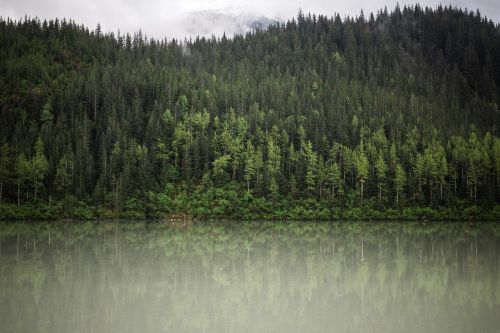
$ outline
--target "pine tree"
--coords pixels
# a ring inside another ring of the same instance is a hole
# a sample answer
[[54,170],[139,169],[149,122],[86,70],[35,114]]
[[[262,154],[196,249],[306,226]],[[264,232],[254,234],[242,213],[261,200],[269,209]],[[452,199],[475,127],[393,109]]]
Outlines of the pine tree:
[[399,206],[399,203],[400,195],[404,190],[404,188],[406,184],[406,173],[402,166],[398,163],[396,164],[395,170],[394,183],[396,194],[396,205]]
[[213,166],[213,174],[215,178],[219,177],[219,178],[225,175],[226,173],[225,169],[226,170],[230,162],[231,158],[229,155],[224,155],[214,160],[212,164]]
[[362,148],[355,152],[355,158],[354,163],[355,161],[356,174],[359,185],[360,194],[361,202],[363,202],[364,192],[364,185],[367,179],[368,179],[369,169],[369,162]]
[[27,159],[25,155],[22,153],[17,156],[16,161],[15,167],[17,182],[17,204],[19,207],[20,203],[20,196],[21,186],[30,178],[31,168],[30,163]]
[[380,151],[375,162],[375,167],[376,175],[378,183],[379,194],[378,196],[380,201],[382,198],[382,191],[384,184],[386,176],[387,168],[387,166],[384,160],[381,152]]
[[331,187],[331,194],[333,201],[335,198],[335,190],[340,188],[340,179],[341,181],[340,174],[340,169],[337,162],[335,160],[334,162],[330,164],[328,172],[328,177]]
[[308,196],[310,192],[315,190],[318,177],[318,159],[316,154],[313,150],[311,141],[307,141],[303,148],[303,157],[306,162],[307,167],[305,179]]
[[477,200],[477,191],[479,179],[482,171],[481,156],[481,150],[480,143],[475,132],[472,132],[469,138],[468,144],[467,175],[467,185],[470,196],[476,203]]
[[492,149],[492,153],[494,161],[494,171],[496,178],[496,191],[500,190],[500,138],[495,137],[494,140]]
[[39,137],[37,140],[35,147],[35,155],[31,162],[31,170],[30,179],[32,184],[34,188],[34,197],[36,201],[37,195],[38,190],[43,183],[43,181],[48,171],[48,162],[45,156],[44,151],[44,145],[43,140]]
[[11,170],[9,170],[9,167],[11,163],[10,146],[6,143],[4,143],[0,148],[0,203],[2,203],[3,195],[3,189],[4,183],[8,182],[10,179],[11,174]]
[[269,177],[269,191],[273,199],[276,199],[279,191],[279,187],[277,182],[277,178],[281,162],[281,154],[279,146],[275,144],[274,139],[270,136],[268,136],[267,149],[267,156],[268,160],[267,166]]
[[252,141],[247,141],[246,147],[245,158],[245,167],[244,178],[247,184],[247,192],[250,192],[250,182],[252,178],[253,178],[255,173],[256,161],[255,150],[251,142]]
[[73,164],[72,160],[68,158],[65,153],[58,163],[55,176],[54,183],[60,193],[68,194],[68,192],[72,186],[73,168]]

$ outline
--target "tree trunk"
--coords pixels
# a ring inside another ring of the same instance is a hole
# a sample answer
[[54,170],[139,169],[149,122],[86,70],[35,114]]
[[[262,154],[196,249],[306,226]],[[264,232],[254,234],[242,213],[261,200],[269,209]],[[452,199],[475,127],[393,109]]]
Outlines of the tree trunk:
[[0,180],[0,203],[2,202],[3,190],[3,180]]
[[96,121],[97,107],[97,88],[95,85],[94,90],[94,121]]
[[431,180],[429,180],[430,197],[430,202],[432,206],[433,200],[433,190],[432,185],[433,185]]
[[361,186],[361,202],[363,202],[363,193],[364,187],[363,189],[364,182],[362,181],[360,182]]
[[464,176],[464,167],[465,166],[461,165],[461,179],[460,177],[461,185],[461,189],[463,189],[463,186],[462,185],[465,177]]
[[189,180],[190,172],[190,168],[189,151],[189,147],[187,143],[186,142],[185,149],[185,157],[184,161],[185,165],[186,178],[188,178]]
[[19,208],[20,205],[20,181],[18,181],[17,197],[17,204]]

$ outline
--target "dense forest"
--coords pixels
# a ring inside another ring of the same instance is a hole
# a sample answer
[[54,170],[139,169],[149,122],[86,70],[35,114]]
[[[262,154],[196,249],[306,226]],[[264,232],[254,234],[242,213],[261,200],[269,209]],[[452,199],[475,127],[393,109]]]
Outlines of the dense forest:
[[289,218],[333,218],[435,217],[500,216],[500,27],[479,13],[450,7],[424,8],[417,5],[347,18],[298,13],[296,18],[242,35],[180,40],[154,40],[141,34],[102,33],[100,25],[93,31],[70,20],[0,19],[0,217],[113,216],[159,217],[183,214],[198,217]]

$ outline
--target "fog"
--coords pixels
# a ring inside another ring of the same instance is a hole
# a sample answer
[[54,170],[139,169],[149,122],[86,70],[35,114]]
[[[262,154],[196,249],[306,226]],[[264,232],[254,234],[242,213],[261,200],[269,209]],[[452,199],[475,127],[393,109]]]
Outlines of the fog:
[[[145,0],[141,1],[125,0],[89,0],[85,1],[69,0],[1,0],[0,5],[0,16],[18,19],[26,15],[43,19],[60,18],[72,19],[91,28],[96,27],[99,22],[104,32],[135,32],[140,31],[149,37],[162,38],[187,38],[199,35],[209,36],[213,35],[220,36],[225,32],[229,37],[235,33],[243,33],[257,26],[264,25],[277,20],[283,21],[295,16],[300,8],[305,12],[329,15],[339,13],[342,17],[358,15],[363,8],[365,15],[371,12],[375,12],[385,6],[390,10],[394,8],[397,2],[392,0],[376,0],[372,1],[362,0],[340,1],[310,0],[256,0],[252,1],[234,0]],[[471,10],[480,9],[481,13],[496,22],[500,22],[500,3],[495,0],[482,0],[474,1],[456,0],[443,3]],[[442,1],[419,1],[422,6],[436,7]],[[415,3],[415,1],[399,1],[401,6]]]

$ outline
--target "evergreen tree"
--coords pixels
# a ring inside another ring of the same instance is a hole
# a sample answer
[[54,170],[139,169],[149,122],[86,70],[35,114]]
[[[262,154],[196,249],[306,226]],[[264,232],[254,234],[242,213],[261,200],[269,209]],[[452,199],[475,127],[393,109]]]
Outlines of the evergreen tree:
[[387,168],[387,166],[385,162],[381,153],[379,153],[377,158],[375,162],[375,166],[376,176],[377,177],[379,194],[378,195],[380,201],[382,198],[382,191],[384,184],[386,176]]
[[315,190],[318,176],[318,161],[316,153],[313,151],[311,142],[307,141],[303,148],[303,156],[306,162],[307,167],[306,172],[305,181],[306,183],[307,193],[310,194],[310,192]]
[[26,157],[23,153],[22,153],[17,156],[16,161],[15,168],[17,181],[17,205],[19,206],[20,204],[21,186],[30,178],[31,168],[30,164]]
[[355,162],[356,174],[359,185],[359,190],[361,202],[363,202],[364,192],[364,183],[365,185],[367,178],[368,180],[369,168],[369,162],[361,146],[361,148],[355,152]]
[[34,195],[35,201],[37,198],[37,193],[39,188],[43,185],[43,181],[48,171],[48,162],[45,156],[44,151],[44,144],[41,138],[38,138],[36,142],[35,149],[35,155],[30,162],[30,168],[31,166],[30,175],[30,180],[34,189]]
[[56,171],[54,182],[58,191],[67,195],[72,186],[73,172],[73,162],[66,155],[62,155],[64,156],[59,160]]
[[142,34],[120,36],[104,33],[99,26],[94,32],[73,22],[59,23],[28,18],[18,20],[0,19],[0,99],[1,103],[0,202],[21,202],[21,191],[28,199],[48,200],[55,192],[121,213],[128,199],[136,207],[151,207],[152,197],[212,198],[213,188],[234,200],[246,189],[258,203],[267,196],[284,205],[300,204],[302,198],[316,199],[319,205],[340,205],[337,195],[345,193],[346,203],[352,206],[356,195],[364,205],[393,202],[397,207],[477,204],[490,209],[500,201],[500,122],[498,110],[500,78],[500,43],[497,26],[476,14],[448,6],[435,9],[412,6],[354,19],[300,14],[296,19],[233,38],[196,39],[183,42],[145,38]]
[[246,145],[245,160],[245,171],[244,178],[247,184],[247,191],[250,192],[250,182],[254,176],[255,175],[256,163],[256,153],[254,148],[251,142],[249,140]]
[[3,195],[3,189],[4,183],[6,183],[11,180],[10,179],[11,175],[11,170],[9,170],[10,165],[11,161],[10,148],[8,144],[4,142],[0,148],[0,203],[2,203]]
[[406,185],[406,173],[402,166],[398,163],[395,168],[394,187],[395,187],[396,197],[396,205],[399,206],[400,197],[401,193],[403,193],[405,185]]

